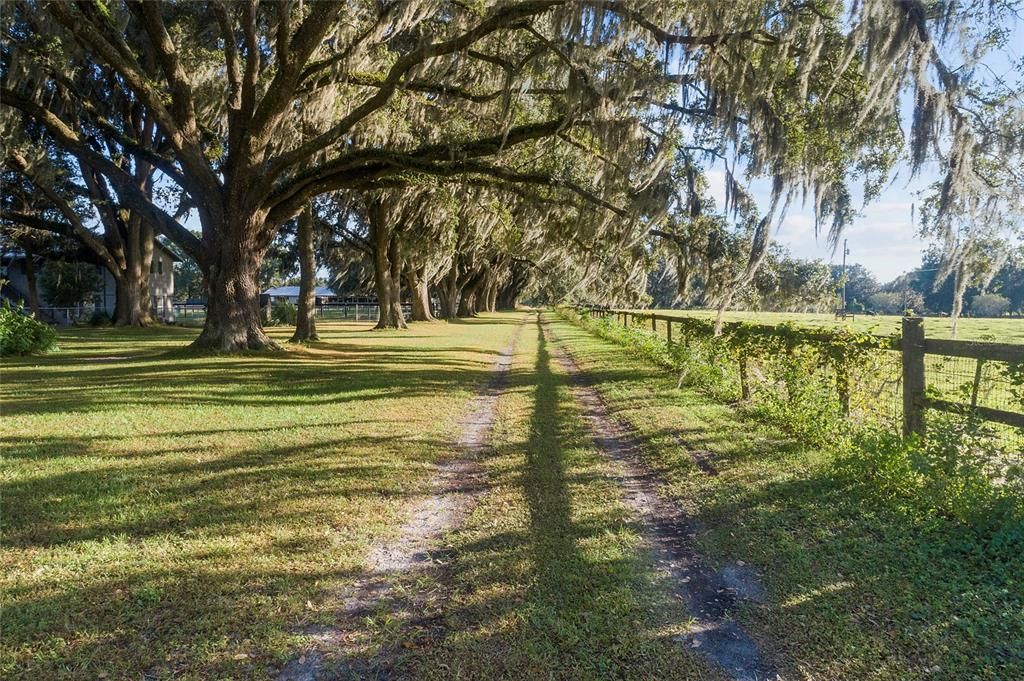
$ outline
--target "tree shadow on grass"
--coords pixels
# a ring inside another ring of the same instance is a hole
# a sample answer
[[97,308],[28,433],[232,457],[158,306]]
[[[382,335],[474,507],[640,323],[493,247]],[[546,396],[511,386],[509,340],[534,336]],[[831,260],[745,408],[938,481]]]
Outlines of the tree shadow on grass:
[[[5,676],[12,678],[55,678],[60,668],[68,678],[95,678],[102,669],[110,678],[136,676],[150,667],[161,670],[156,676],[189,673],[206,677],[247,678],[293,645],[295,624],[317,620],[317,612],[335,612],[339,604],[316,605],[361,574],[364,548],[395,525],[408,496],[418,494],[435,455],[450,445],[437,440],[355,436],[319,440],[313,444],[249,448],[199,463],[187,456],[99,459],[90,455],[91,442],[67,438],[27,439],[14,443],[20,450],[39,449],[24,460],[45,462],[40,452],[48,450],[55,466],[3,485],[5,550],[16,569],[7,585],[4,618]],[[77,462],[73,470],[60,470],[60,461]],[[240,651],[251,656],[249,662],[233,658]]]
[[158,678],[264,678],[264,670],[293,643],[282,624],[309,617],[309,604],[318,602],[325,588],[357,579],[359,571],[350,565],[305,562],[307,539],[301,538],[289,548],[293,557],[269,560],[268,551],[284,554],[282,547],[224,545],[213,550],[220,564],[187,544],[166,545],[167,560],[139,563],[126,547],[116,568],[80,574],[73,579],[48,579],[31,593],[16,588],[8,591],[4,612],[3,678],[33,681],[37,679]]
[[[0,676],[19,678],[98,678],[185,676],[229,678],[262,677],[295,643],[294,627],[322,620],[341,606],[328,600],[361,574],[364,548],[395,527],[407,496],[420,493],[431,464],[450,449],[443,414],[415,405],[447,392],[443,407],[456,413],[459,393],[472,394],[490,373],[495,353],[460,340],[428,347],[360,342],[320,349],[238,357],[196,356],[160,350],[111,347],[114,334],[92,346],[83,340],[79,354],[5,362],[5,455],[19,467],[3,487],[5,549],[10,560]],[[124,333],[116,341],[128,345],[149,335]]]
[[[675,480],[672,488],[701,525],[701,542],[710,557],[727,566],[738,558],[761,569],[770,597],[765,604],[746,607],[743,616],[774,660],[797,662],[786,677],[810,674],[823,678],[919,678],[1016,678],[1024,675],[1024,595],[1016,586],[1024,582],[1024,560],[1005,562],[988,557],[985,543],[970,528],[930,515],[920,515],[909,500],[883,497],[869,482],[836,466],[834,454],[823,453],[748,415],[727,408],[689,390],[678,391],[664,370],[639,361],[623,360],[623,347],[594,343],[593,336],[572,326],[558,329],[568,343],[585,342],[585,358],[595,382],[611,398],[618,416],[641,423],[653,448],[648,458]],[[711,480],[689,461],[691,447],[715,452],[714,464],[723,473]],[[650,424],[671,422],[671,414],[685,411],[685,429]]]
[[[243,406],[306,405],[329,404],[390,396],[407,398],[475,388],[487,377],[497,353],[481,348],[447,346],[429,349],[349,344],[342,350],[327,356],[297,352],[271,358],[255,356],[229,357],[154,356],[67,368],[5,367],[5,415],[121,409],[125,403],[164,406],[216,404]],[[476,359],[452,358],[453,353],[476,355]]]
[[[656,617],[653,576],[636,550],[638,537],[600,463],[590,450],[567,391],[566,376],[553,373],[546,342],[538,327],[538,354],[533,370],[513,370],[509,391],[533,394],[527,439],[503,443],[495,454],[499,462],[490,471],[491,484],[523,499],[523,523],[510,530],[502,523],[475,530],[455,541],[456,562],[452,574],[461,595],[446,612],[449,636],[442,644],[412,656],[407,668],[411,677],[520,678],[650,678],[654,668],[662,678],[693,678],[699,666],[679,653],[677,643],[666,638]],[[586,494],[611,494],[608,505],[596,504]]]
[[[24,477],[0,484],[0,494],[4,498],[5,542],[10,547],[48,547],[121,535],[141,540],[154,535],[187,533],[214,528],[235,532],[263,519],[279,522],[300,519],[307,511],[301,502],[333,494],[376,498],[382,503],[410,495],[412,491],[388,482],[399,467],[416,467],[425,471],[434,457],[430,454],[446,447],[448,443],[420,440],[401,445],[391,436],[353,436],[318,440],[310,445],[290,444],[247,449],[201,462],[179,451],[152,455],[143,460],[130,456],[105,457],[97,466],[88,440],[56,437],[9,442],[17,457],[42,461],[58,457],[90,463],[70,470]],[[353,453],[406,449],[392,460],[372,460]]]

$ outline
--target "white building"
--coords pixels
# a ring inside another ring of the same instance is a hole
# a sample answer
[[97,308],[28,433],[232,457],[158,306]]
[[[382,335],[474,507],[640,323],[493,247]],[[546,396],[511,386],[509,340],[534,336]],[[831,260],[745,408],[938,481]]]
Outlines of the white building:
[[[163,321],[173,323],[174,263],[181,261],[173,252],[155,240],[150,276],[150,288],[154,316]],[[5,254],[3,259],[4,273],[0,276],[7,280],[3,289],[3,297],[28,302],[28,281],[25,269],[25,256],[20,253]],[[102,275],[102,283],[94,297],[94,309],[104,311],[113,318],[116,308],[116,281],[107,269],[83,257],[82,261],[93,264]],[[84,314],[84,308],[75,309],[59,307],[50,304],[41,288],[37,286],[43,320],[55,323],[69,323]]]

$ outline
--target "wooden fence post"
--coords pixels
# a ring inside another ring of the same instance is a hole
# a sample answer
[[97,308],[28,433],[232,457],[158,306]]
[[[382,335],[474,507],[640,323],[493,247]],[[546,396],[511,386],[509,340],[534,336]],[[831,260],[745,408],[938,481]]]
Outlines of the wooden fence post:
[[652,331],[656,333],[657,331],[656,320],[657,322],[656,317],[655,318],[652,314],[651,321]]
[[747,359],[746,354],[740,356],[739,361],[739,372],[741,392],[741,400],[749,400],[750,396]]
[[841,412],[844,417],[848,418],[850,414],[850,379],[848,363],[845,358],[836,361],[834,366],[836,373],[836,385],[840,403]]
[[670,346],[672,342],[672,324],[671,320],[666,320],[667,330],[667,342]]
[[925,355],[924,351],[925,339],[921,317],[904,317],[902,321],[902,339],[901,343],[902,357],[903,403],[903,433],[905,438],[914,433],[924,435]]

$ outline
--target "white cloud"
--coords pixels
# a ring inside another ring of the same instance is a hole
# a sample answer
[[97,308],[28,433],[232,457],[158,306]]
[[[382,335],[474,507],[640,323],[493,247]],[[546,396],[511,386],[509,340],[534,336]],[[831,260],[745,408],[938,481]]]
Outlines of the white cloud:
[[708,182],[708,194],[714,199],[719,210],[723,208],[725,201],[725,180],[726,176],[724,171],[711,169],[705,172],[705,177]]
[[[868,206],[844,232],[843,238],[847,240],[850,253],[847,262],[863,264],[882,281],[888,281],[920,264],[923,247],[911,220],[911,202],[907,200],[890,200]],[[811,212],[806,209],[788,213],[775,236],[777,242],[789,248],[795,256],[809,259],[820,258],[828,262],[842,262],[841,244],[835,251],[828,245],[827,228],[816,237],[814,233],[814,220]]]

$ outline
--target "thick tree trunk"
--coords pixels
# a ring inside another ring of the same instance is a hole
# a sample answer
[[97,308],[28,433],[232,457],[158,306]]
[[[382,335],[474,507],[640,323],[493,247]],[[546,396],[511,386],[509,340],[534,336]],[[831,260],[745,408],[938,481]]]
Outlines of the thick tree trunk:
[[114,249],[121,257],[125,267],[111,273],[115,281],[116,289],[115,311],[113,323],[118,326],[129,326],[142,327],[150,325],[154,322],[152,300],[149,285],[153,254],[153,231],[134,214],[128,221],[128,229],[127,238],[121,250]]
[[457,314],[458,317],[472,317],[476,315],[481,303],[481,295],[489,270],[486,268],[480,270],[469,279],[461,291]]
[[963,301],[967,286],[967,280],[965,264],[961,263],[956,267],[954,275],[953,300],[951,315],[951,338],[956,340],[958,332],[959,321],[962,311],[963,305]]
[[425,278],[425,272],[424,268],[415,269],[411,268],[407,271],[407,283],[409,288],[411,300],[411,321],[435,321],[431,308],[428,283]]
[[[154,233],[152,227],[139,217],[138,226],[139,237],[138,250],[140,260],[139,297],[140,309],[142,313],[142,325],[152,324],[155,320],[152,292],[150,287],[152,266],[154,254]],[[133,211],[133,220],[137,214]]]
[[401,292],[402,264],[401,253],[399,241],[391,228],[386,224],[387,216],[384,208],[378,205],[373,207],[371,218],[371,237],[373,245],[374,271],[375,287],[378,299],[379,311],[379,318],[375,328],[379,329],[392,328],[408,328],[402,313],[400,296]]
[[[132,281],[130,276],[125,273],[120,276],[115,276],[116,294],[114,324],[118,326],[148,326],[152,320],[150,315],[143,305],[145,295],[138,279]],[[148,304],[146,308],[152,308]],[[134,276],[138,276],[137,271]]]
[[467,318],[476,316],[476,290],[464,289],[461,293],[456,316],[462,318]]
[[722,299],[717,307],[717,311],[713,333],[716,337],[722,335],[724,320],[724,313],[730,304],[733,294],[731,291]]
[[28,248],[25,248],[25,272],[27,281],[28,295],[28,302],[30,310],[34,315],[38,316],[40,312],[39,298],[34,256]]
[[452,265],[451,269],[444,279],[437,287],[441,304],[441,314],[446,319],[452,319],[457,317],[459,299],[458,276],[458,268],[457,263]]
[[193,344],[193,348],[229,352],[278,348],[277,344],[268,337],[262,327],[259,305],[259,269],[265,250],[257,246],[250,238],[231,238],[229,234],[222,242],[223,246],[208,265],[207,277],[207,315],[202,332]]
[[497,293],[495,303],[495,309],[499,311],[511,311],[515,310],[518,303],[519,291],[512,281],[500,289]]
[[313,240],[313,217],[311,204],[307,203],[299,217],[297,242],[300,268],[300,287],[296,330],[290,342],[301,342],[319,339],[316,328],[315,319],[315,301],[316,267]]
[[496,280],[492,280],[487,288],[486,301],[486,312],[495,312],[497,303],[498,285]]
[[496,298],[496,308],[499,310],[515,310],[520,296],[523,291],[530,281],[531,273],[526,264],[519,262],[514,262],[511,267],[511,274],[508,280],[501,286]]

